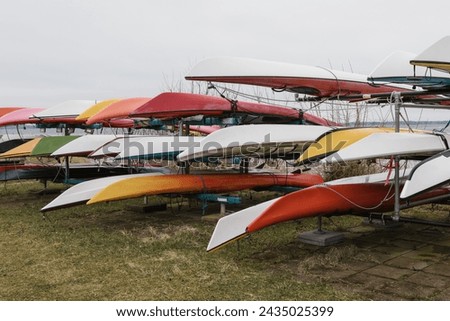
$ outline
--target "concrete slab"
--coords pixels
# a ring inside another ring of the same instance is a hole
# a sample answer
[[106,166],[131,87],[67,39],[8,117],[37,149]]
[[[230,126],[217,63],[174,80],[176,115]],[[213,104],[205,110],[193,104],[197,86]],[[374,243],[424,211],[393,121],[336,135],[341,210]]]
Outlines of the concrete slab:
[[390,300],[429,300],[433,298],[433,296],[440,292],[438,289],[426,285],[422,285],[418,286],[417,284],[403,280],[401,280],[394,283],[388,284],[381,290],[390,296]]
[[348,265],[348,269],[357,272],[361,272],[378,265],[372,258],[369,259],[372,261],[364,261],[352,262],[352,263]]
[[424,243],[412,240],[396,239],[390,242],[391,245],[398,247],[411,250],[415,250],[425,246],[425,244]]
[[428,228],[418,231],[416,230],[409,233],[405,233],[402,235],[402,239],[410,240],[427,243],[440,241],[441,240],[446,237],[446,235],[441,229],[433,228]]
[[450,301],[450,288],[447,288],[440,291],[435,295],[433,299],[435,300]]
[[425,246],[419,250],[415,250],[405,253],[404,256],[407,257],[420,261],[433,262],[440,262],[444,257],[444,256],[438,253],[434,253],[432,252],[430,247],[429,246]]
[[424,268],[424,272],[440,275],[445,276],[450,278],[450,266],[449,264],[437,263],[431,265],[425,269]]
[[420,271],[408,277],[408,281],[416,284],[422,286],[428,286],[442,289],[447,288],[447,287],[450,283],[449,279],[447,277],[435,274],[427,273]]
[[361,272],[350,276],[342,280],[344,282],[347,284],[353,284],[353,288],[368,289],[372,292],[374,291],[378,291],[395,281],[391,279],[386,278],[375,275],[369,274],[365,272]]
[[298,239],[301,242],[318,246],[327,246],[339,243],[344,240],[344,234],[339,232],[325,231],[320,231],[316,230],[314,231],[310,231],[299,234]]
[[448,247],[450,248],[450,238],[444,238],[446,239],[441,239],[435,242],[432,242],[432,244]]
[[409,269],[415,271],[419,271],[424,269],[433,263],[431,262],[423,261],[410,258],[408,257],[401,256],[394,258],[383,263],[386,265],[405,269]]
[[398,268],[390,266],[384,265],[379,265],[365,271],[365,273],[382,277],[390,279],[397,280],[415,273],[416,272],[406,269]]

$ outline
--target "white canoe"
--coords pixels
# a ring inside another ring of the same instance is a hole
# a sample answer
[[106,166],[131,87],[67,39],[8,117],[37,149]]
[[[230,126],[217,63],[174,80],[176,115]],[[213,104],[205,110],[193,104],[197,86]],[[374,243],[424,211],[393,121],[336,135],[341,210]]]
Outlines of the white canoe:
[[78,205],[86,202],[97,193],[109,185],[122,180],[134,177],[162,175],[162,173],[147,173],[145,174],[136,174],[113,176],[96,179],[91,180],[80,183],[71,187],[65,191],[52,201],[41,209],[42,212],[59,209],[60,208]]
[[187,149],[192,149],[196,146],[200,145],[200,141],[204,138],[197,136],[153,136],[149,137],[142,137],[126,144],[124,140],[124,143],[120,145],[116,158],[121,159],[131,158],[136,159],[158,159],[173,158],[181,152]]
[[234,57],[217,57],[203,60],[195,66],[185,78],[189,80],[200,81],[210,81],[230,83],[234,83],[270,87],[304,94],[322,97],[339,96],[342,98],[350,94],[393,92],[394,90],[409,89],[411,88],[399,85],[391,86],[387,85],[373,86],[367,82],[367,75],[358,74],[346,72],[319,67],[253,59]]
[[441,151],[447,149],[447,145],[445,135],[406,133],[374,133],[343,149],[321,160],[321,162],[326,163],[349,161],[376,158],[383,158],[393,156],[429,156]]
[[236,156],[251,156],[255,157],[270,156],[283,157],[288,154],[297,153],[301,152],[321,135],[333,128],[322,126],[292,125],[240,125],[221,129],[214,132],[207,136],[200,142],[200,146],[182,152],[178,156],[178,161],[201,160],[207,157],[230,158]]
[[99,148],[109,142],[117,138],[117,136],[113,135],[86,135],[78,138],[68,143],[57,150],[50,155],[55,157],[70,156],[86,156]]
[[118,155],[124,148],[128,148],[134,144],[135,142],[144,137],[148,137],[149,136],[133,135],[129,135],[125,136],[119,136],[112,140],[99,147],[87,156],[93,158],[114,157]]
[[[371,174],[357,176],[347,177],[327,182],[325,183],[328,185],[336,185],[351,184],[374,183],[379,183],[388,181],[391,182],[394,178],[394,169],[390,173],[386,172]],[[412,169],[410,168],[405,168],[400,170],[400,179],[402,179],[409,175]]]
[[53,118],[76,117],[84,111],[96,103],[96,101],[92,100],[69,100],[49,108],[37,113],[29,118],[38,118],[42,119],[49,118]]
[[403,199],[412,197],[418,194],[439,186],[446,184],[450,181],[450,150],[446,150],[429,158],[419,163],[414,167],[405,183],[400,196]]
[[445,71],[450,73],[450,36],[446,36],[435,43],[411,60],[410,63],[417,66],[422,66],[426,67]]
[[437,71],[430,72],[429,68],[418,66],[414,70],[410,63],[409,63],[416,55],[412,53],[400,51],[396,51],[383,60],[371,73],[369,76],[369,80],[380,83],[400,83],[423,86],[450,84],[450,74]]
[[186,78],[215,76],[228,77],[244,76],[265,77],[311,78],[326,79],[337,79],[365,82],[367,78],[363,75],[340,71],[335,70],[331,71],[321,67],[312,66],[272,61],[238,57],[212,57],[204,60],[197,64],[189,73]]

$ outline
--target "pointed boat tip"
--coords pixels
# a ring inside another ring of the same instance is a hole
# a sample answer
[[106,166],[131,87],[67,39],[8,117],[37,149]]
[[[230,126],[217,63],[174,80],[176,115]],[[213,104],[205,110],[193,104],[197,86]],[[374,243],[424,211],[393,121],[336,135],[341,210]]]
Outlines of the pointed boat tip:
[[215,252],[221,249],[227,245],[234,242],[239,240],[249,235],[248,231],[244,233],[239,235],[233,238],[223,242],[219,244],[215,244],[211,245],[211,240],[207,247],[206,252],[210,253]]
[[91,199],[87,201],[86,204],[87,205],[91,205],[96,203],[99,202],[99,201]]

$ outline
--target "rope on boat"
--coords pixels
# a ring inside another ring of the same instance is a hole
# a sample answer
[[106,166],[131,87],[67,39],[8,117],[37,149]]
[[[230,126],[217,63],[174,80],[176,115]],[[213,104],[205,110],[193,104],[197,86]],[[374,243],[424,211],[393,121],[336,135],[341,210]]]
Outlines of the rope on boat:
[[377,208],[383,204],[385,202],[391,199],[395,194],[393,193],[390,197],[389,194],[391,193],[392,189],[394,186],[394,184],[391,184],[387,193],[383,199],[376,206],[372,207],[365,207],[356,203],[341,193],[333,189],[328,185],[324,184],[320,185],[317,186],[323,188],[330,190],[342,198],[358,208],[365,210],[373,210]]

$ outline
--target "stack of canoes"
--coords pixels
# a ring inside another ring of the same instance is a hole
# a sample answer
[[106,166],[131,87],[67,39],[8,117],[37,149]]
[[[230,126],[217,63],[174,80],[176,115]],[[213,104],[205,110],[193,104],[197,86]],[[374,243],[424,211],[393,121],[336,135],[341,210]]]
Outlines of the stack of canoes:
[[[418,164],[401,172],[402,185],[401,198],[408,203],[413,200],[427,202],[450,193],[444,185],[450,181],[449,160],[449,137],[446,133],[387,128],[345,128],[336,123],[294,108],[189,93],[163,93],[153,98],[141,97],[98,101],[86,100],[71,100],[47,109],[12,107],[0,108],[0,127],[29,123],[42,128],[62,128],[66,136],[5,139],[0,145],[0,180],[40,178],[66,181],[70,178],[92,179],[69,188],[41,210],[46,211],[74,205],[113,201],[150,195],[224,193],[240,190],[268,188],[275,186],[294,187],[296,191],[225,217],[219,221],[208,248],[213,250],[231,241],[276,223],[312,216],[392,211],[393,204],[392,166],[382,173],[324,182],[321,176],[316,174],[273,173],[249,172],[248,165],[249,158],[284,159],[299,167],[377,159],[383,159],[389,165],[393,159],[412,160]],[[315,67],[240,58],[209,58],[197,64],[187,76],[188,80],[263,86],[305,95],[304,100],[340,99],[351,102],[369,99],[379,102],[390,101],[393,92],[399,93],[405,100],[431,102],[437,106],[448,104],[448,97],[441,95],[442,90],[450,86],[449,62],[450,40],[448,36],[418,56],[405,53],[396,53],[388,57],[368,76]],[[163,160],[186,169],[193,162],[215,163],[223,158],[241,163],[241,173],[207,173],[175,174],[161,165]],[[128,134],[114,135],[101,134],[71,135],[75,128],[87,129],[108,128],[123,128]],[[134,132],[138,128],[164,129],[164,134],[138,135]],[[29,164],[26,159],[57,159],[57,164]],[[413,68],[405,68],[405,60],[416,66],[415,75],[408,74]],[[69,163],[73,157],[83,158],[86,163]]]

